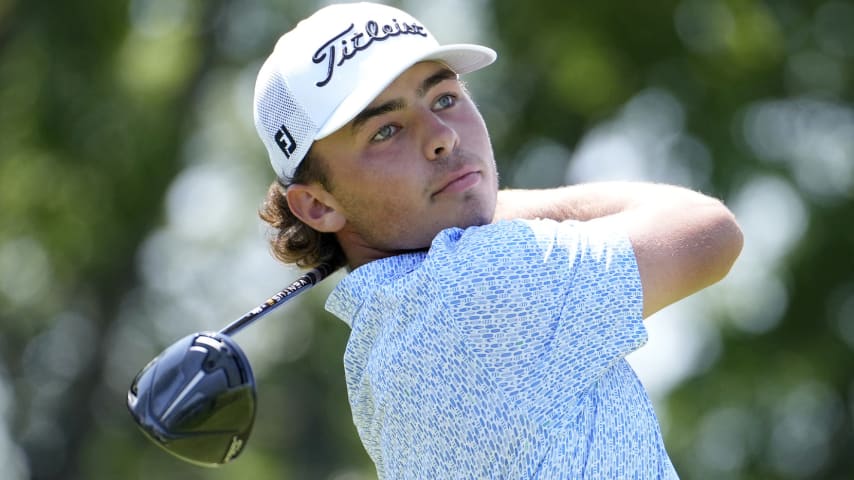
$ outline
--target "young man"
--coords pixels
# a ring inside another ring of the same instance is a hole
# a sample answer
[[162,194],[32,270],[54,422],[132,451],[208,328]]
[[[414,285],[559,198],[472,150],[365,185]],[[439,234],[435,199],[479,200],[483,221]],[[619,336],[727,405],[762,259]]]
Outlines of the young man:
[[277,232],[271,243],[279,260],[307,267],[322,262],[347,265],[349,272],[329,297],[326,307],[353,328],[344,358],[352,415],[364,445],[382,478],[675,478],[649,398],[624,358],[647,340],[642,318],[724,277],[741,249],[742,235],[731,213],[717,200],[674,186],[625,183],[579,185],[544,191],[498,190],[498,177],[486,125],[458,77],[493,62],[494,51],[475,45],[440,46],[422,24],[402,11],[374,4],[350,4],[325,7],[283,36],[259,73],[255,102],[256,125],[277,175],[261,213]]

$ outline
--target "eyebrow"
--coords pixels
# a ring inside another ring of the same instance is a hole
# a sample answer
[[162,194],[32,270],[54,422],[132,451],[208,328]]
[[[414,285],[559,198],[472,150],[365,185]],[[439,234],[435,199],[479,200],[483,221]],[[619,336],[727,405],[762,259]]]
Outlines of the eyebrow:
[[[403,99],[397,98],[388,101],[373,107],[368,107],[363,110],[353,118],[350,123],[350,129],[352,133],[356,133],[364,124],[372,118],[378,116],[388,113],[401,110],[407,105]],[[416,94],[419,98],[423,98],[431,88],[444,81],[450,79],[458,79],[458,74],[447,68],[442,68],[423,80],[416,90]]]

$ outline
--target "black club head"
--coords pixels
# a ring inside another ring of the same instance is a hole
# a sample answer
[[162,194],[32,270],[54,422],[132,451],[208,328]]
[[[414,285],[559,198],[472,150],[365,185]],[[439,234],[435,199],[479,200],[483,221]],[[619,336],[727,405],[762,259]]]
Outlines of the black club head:
[[230,462],[243,450],[253,425],[256,408],[256,387],[251,367],[244,353],[232,338],[221,333],[205,332],[190,335],[174,343],[142,369],[134,380],[128,392],[128,407],[136,423],[151,440],[172,454],[184,460],[203,466],[216,466]]

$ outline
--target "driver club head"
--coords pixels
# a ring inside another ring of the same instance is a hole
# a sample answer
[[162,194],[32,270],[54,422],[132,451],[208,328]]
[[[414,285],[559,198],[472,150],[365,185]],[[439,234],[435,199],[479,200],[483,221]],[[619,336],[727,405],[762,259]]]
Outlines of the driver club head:
[[215,332],[202,332],[189,335],[174,343],[142,369],[131,384],[127,400],[130,413],[143,432],[155,443],[170,453],[184,460],[203,466],[217,466],[230,462],[243,450],[253,425],[256,408],[256,386],[249,362],[237,343],[227,335]]

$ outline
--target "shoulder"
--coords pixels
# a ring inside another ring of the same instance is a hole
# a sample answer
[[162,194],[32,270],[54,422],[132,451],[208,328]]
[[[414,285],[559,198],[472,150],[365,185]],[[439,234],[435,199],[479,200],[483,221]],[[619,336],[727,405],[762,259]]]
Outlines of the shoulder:
[[579,257],[579,255],[597,257],[608,257],[617,254],[632,254],[631,244],[626,233],[609,225],[569,220],[561,222],[545,219],[533,220],[506,220],[487,225],[464,229],[452,228],[443,231],[434,239],[427,258],[438,258],[443,261],[458,259],[477,261],[490,261],[495,258],[520,257],[532,260],[551,261],[556,256],[562,259]]
[[505,220],[495,223],[463,229],[459,228],[451,228],[444,230],[437,235],[431,245],[430,254],[468,254],[481,251],[503,253],[514,251],[530,249],[535,249],[539,246],[549,243],[561,227],[560,223],[550,220]]

